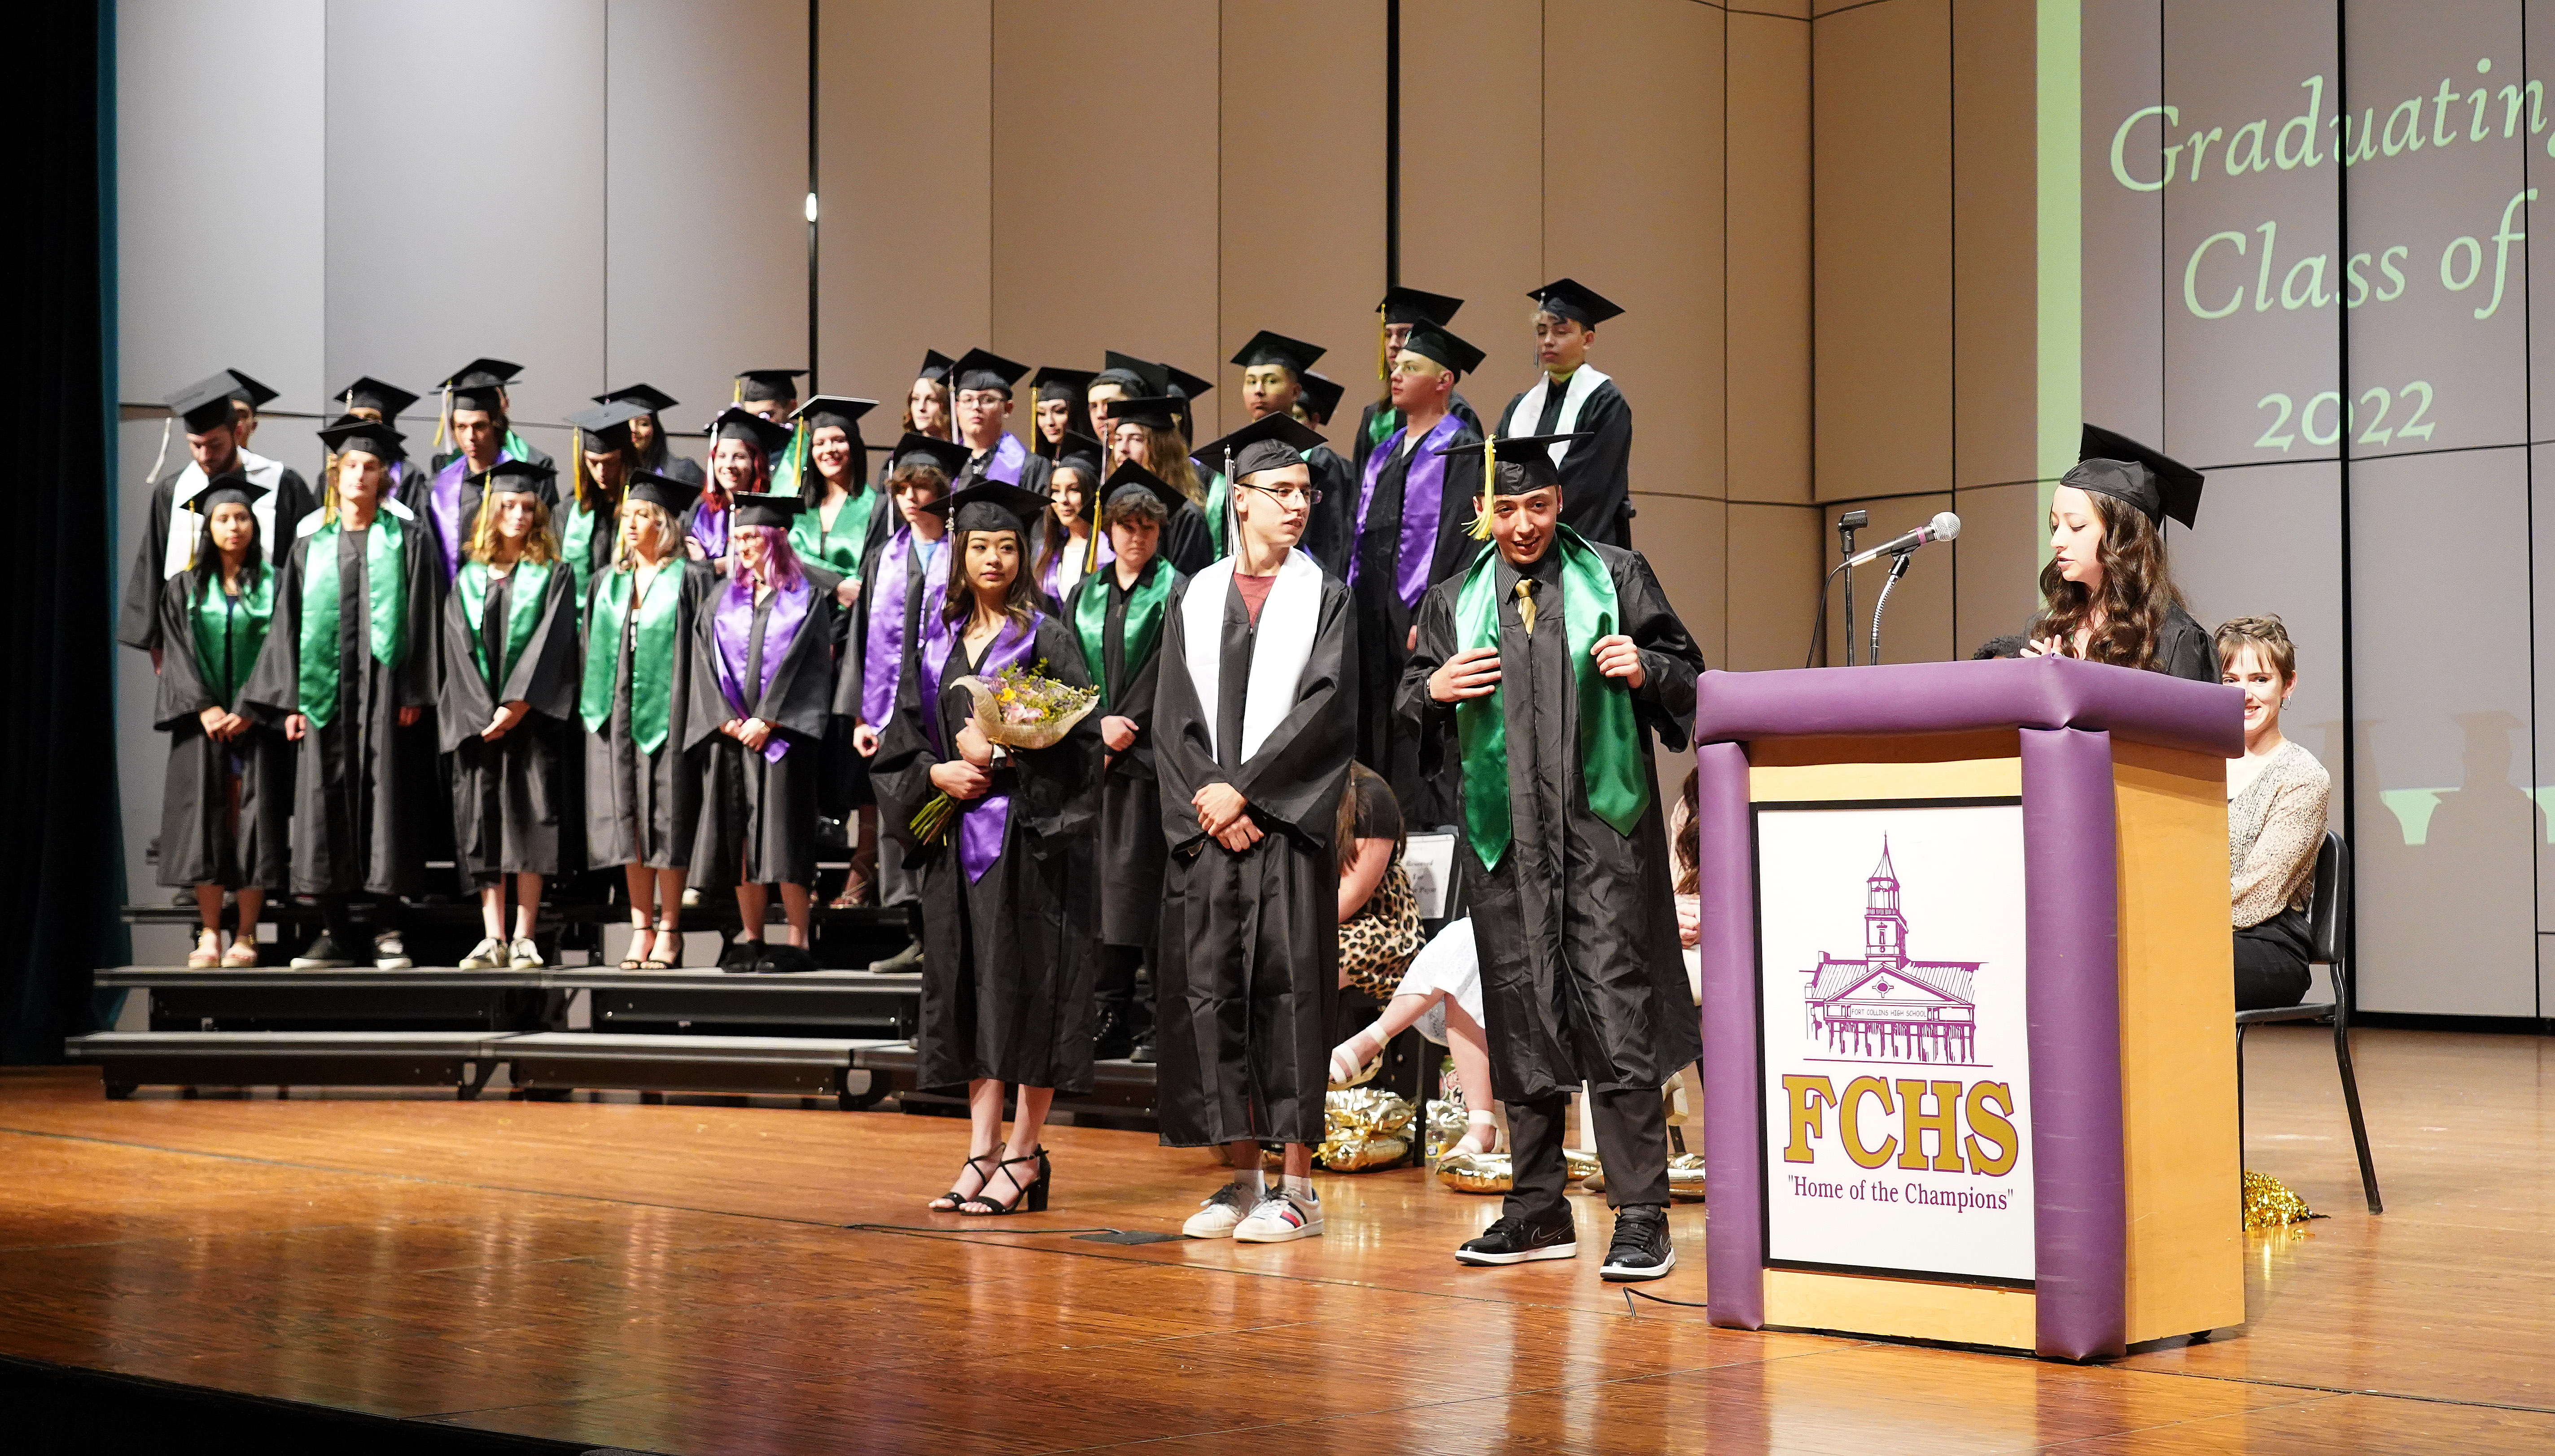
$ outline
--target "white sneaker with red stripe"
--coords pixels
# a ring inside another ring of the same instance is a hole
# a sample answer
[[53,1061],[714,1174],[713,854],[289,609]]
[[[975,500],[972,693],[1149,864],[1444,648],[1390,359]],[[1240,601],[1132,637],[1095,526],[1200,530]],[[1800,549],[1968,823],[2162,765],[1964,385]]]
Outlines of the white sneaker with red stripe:
[[1280,1186],[1271,1186],[1246,1218],[1233,1229],[1232,1237],[1238,1242],[1275,1243],[1320,1236],[1324,1229],[1318,1195],[1297,1196],[1286,1192]]

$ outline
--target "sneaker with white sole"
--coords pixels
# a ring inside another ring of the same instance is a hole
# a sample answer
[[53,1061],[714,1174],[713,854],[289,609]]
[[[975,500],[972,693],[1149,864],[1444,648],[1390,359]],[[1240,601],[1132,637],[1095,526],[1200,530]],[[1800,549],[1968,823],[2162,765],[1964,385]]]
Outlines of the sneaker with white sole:
[[303,953],[292,958],[289,967],[298,970],[351,968],[354,963],[323,930]]
[[535,941],[529,938],[520,938],[513,941],[510,947],[511,968],[517,970],[546,968],[546,964]]
[[398,931],[389,931],[376,935],[374,941],[376,969],[400,970],[413,968],[414,963],[405,951],[403,938]]
[[1642,1280],[1660,1277],[1672,1271],[1676,1262],[1667,1227],[1666,1209],[1658,1205],[1630,1205],[1619,1209],[1609,1253],[1600,1271],[1602,1278],[1609,1281]]
[[1318,1195],[1302,1198],[1273,1186],[1233,1231],[1232,1237],[1239,1242],[1276,1243],[1320,1236],[1324,1230]]
[[1182,1232],[1185,1237],[1197,1239],[1229,1238],[1246,1216],[1253,1196],[1234,1183],[1228,1182],[1200,1204],[1199,1210],[1185,1221]]
[[506,947],[502,941],[494,937],[486,937],[479,942],[457,962],[457,968],[463,970],[492,970],[506,967],[508,959]]

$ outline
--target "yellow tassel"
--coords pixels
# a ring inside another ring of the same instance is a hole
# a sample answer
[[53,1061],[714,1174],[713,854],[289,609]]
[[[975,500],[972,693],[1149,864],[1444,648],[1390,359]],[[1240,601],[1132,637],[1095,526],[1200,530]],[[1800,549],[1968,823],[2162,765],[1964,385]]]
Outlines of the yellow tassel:
[[1378,306],[1379,330],[1379,380],[1383,387],[1383,400],[1389,401],[1391,368],[1390,327],[1386,303],[1380,303]]
[[1096,572],[1097,560],[1097,548],[1101,535],[1102,495],[1100,484],[1094,481],[1085,486],[1092,496],[1090,533],[1086,545],[1086,559],[1082,573],[1087,576]]
[[431,448],[432,452],[439,452],[448,428],[451,412],[452,390],[448,383],[442,393],[434,440]]
[[1497,480],[1496,431],[1486,431],[1484,441],[1484,468],[1474,519],[1467,529],[1468,536],[1475,541],[1488,541],[1492,536],[1490,506]]

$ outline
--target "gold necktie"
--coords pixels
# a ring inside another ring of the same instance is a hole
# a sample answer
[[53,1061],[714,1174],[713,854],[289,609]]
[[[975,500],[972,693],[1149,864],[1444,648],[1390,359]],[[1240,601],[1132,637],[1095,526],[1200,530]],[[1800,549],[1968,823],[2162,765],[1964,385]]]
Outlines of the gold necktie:
[[1518,609],[1521,622],[1527,635],[1532,636],[1536,618],[1536,606],[1533,594],[1534,582],[1530,579],[1521,579],[1517,582]]

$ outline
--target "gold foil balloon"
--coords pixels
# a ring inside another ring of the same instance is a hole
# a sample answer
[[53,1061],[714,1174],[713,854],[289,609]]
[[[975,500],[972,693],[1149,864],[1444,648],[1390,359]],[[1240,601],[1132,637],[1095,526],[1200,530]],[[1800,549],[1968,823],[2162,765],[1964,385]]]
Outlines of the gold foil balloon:
[[1365,1087],[1326,1093],[1325,1137],[1313,1154],[1323,1167],[1336,1172],[1354,1172],[1396,1164],[1409,1154],[1409,1131],[1416,1112],[1407,1100],[1390,1091]]

